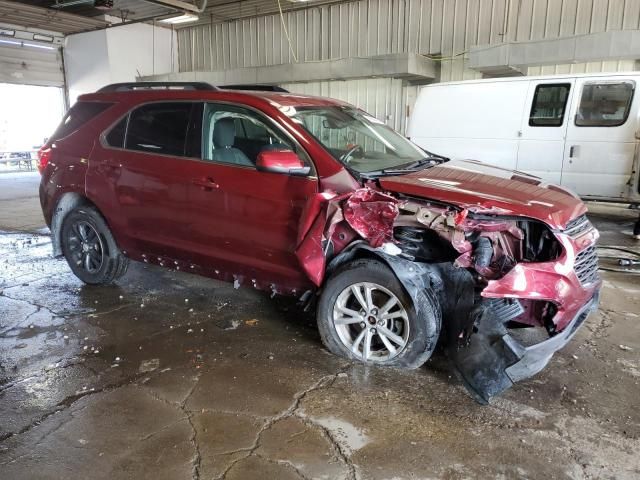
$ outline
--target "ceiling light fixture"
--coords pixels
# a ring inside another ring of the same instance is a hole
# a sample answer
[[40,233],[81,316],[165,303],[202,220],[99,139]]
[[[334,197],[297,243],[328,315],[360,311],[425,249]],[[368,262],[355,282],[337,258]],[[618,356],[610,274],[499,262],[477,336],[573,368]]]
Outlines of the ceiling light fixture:
[[198,16],[193,14],[186,13],[176,16],[167,18],[159,21],[164,23],[175,24],[180,24],[192,22],[196,21],[200,18]]

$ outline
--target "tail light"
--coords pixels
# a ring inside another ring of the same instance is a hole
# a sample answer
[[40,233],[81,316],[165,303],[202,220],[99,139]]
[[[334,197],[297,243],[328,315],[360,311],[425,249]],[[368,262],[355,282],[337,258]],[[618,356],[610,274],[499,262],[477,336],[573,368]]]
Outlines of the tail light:
[[38,164],[37,166],[38,170],[41,174],[49,162],[51,158],[52,152],[51,148],[47,145],[45,145],[39,149],[37,154],[38,156]]

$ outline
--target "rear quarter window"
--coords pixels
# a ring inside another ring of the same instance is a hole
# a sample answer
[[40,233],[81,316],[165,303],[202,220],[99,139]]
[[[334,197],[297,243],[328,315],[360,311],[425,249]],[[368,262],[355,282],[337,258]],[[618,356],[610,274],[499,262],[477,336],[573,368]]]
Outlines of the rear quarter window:
[[99,102],[77,102],[67,113],[64,117],[61,123],[51,137],[51,141],[55,141],[64,138],[80,128],[83,124],[96,117],[113,105],[113,103]]

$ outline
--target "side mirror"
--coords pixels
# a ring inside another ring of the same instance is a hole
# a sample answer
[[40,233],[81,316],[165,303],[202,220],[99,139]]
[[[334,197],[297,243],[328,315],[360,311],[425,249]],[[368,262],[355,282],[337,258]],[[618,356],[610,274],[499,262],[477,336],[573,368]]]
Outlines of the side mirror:
[[257,171],[276,173],[282,173],[297,176],[305,176],[309,175],[311,168],[303,163],[296,153],[290,150],[267,150],[259,153],[257,157],[256,165]]

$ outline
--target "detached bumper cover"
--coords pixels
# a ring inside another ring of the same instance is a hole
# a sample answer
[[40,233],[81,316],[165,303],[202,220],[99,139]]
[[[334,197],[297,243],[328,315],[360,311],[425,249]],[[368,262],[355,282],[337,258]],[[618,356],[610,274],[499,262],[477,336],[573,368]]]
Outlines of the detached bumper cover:
[[528,347],[523,345],[510,335],[508,330],[489,309],[476,322],[478,330],[473,336],[469,344],[450,353],[458,374],[467,388],[477,401],[484,404],[488,403],[490,399],[511,387],[514,383],[530,377],[541,371],[551,359],[554,353],[563,348],[573,337],[592,311],[598,308],[599,294],[597,290],[593,297],[579,309],[563,331],[544,341]]
[[592,311],[597,309],[599,302],[599,292],[583,307],[575,317],[563,331],[543,342],[527,347],[522,346],[518,341],[508,334],[504,335],[502,339],[504,343],[519,360],[505,370],[505,371],[513,383],[527,378],[539,372],[547,365],[554,353],[563,348],[573,337]]

